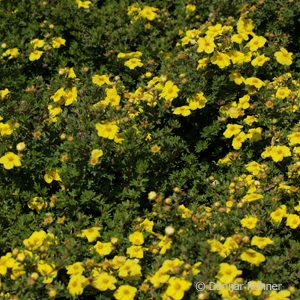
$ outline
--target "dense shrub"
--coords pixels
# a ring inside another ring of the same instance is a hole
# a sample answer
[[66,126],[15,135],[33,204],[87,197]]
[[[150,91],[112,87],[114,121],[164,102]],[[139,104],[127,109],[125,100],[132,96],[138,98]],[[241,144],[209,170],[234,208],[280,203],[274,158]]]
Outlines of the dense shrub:
[[[221,299],[297,299],[299,295],[299,233],[300,218],[299,185],[299,63],[299,40],[295,33],[299,3],[275,1],[211,1],[207,2],[167,1],[132,2],[63,0],[59,1],[0,1],[1,62],[0,103],[0,194],[2,206],[0,213],[0,296],[5,299],[91,298],[100,299]],[[240,285],[234,292],[229,289],[200,291],[197,282]],[[267,289],[267,284],[282,284],[279,291]],[[250,287],[261,282],[266,288],[256,290]]]

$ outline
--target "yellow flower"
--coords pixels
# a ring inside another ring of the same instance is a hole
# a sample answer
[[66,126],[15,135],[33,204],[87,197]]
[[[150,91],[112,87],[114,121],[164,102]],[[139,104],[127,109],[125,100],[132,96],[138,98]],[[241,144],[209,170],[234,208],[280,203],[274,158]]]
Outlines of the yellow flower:
[[133,69],[137,67],[137,66],[142,67],[143,65],[143,64],[140,59],[136,58],[132,58],[130,59],[124,63],[124,65],[131,69]]
[[249,129],[248,133],[247,134],[247,138],[249,138],[251,142],[255,142],[260,140],[262,139],[261,135],[262,131],[262,128],[260,127],[256,127],[258,128],[253,128]]
[[6,96],[7,95],[11,92],[6,88],[4,90],[0,90],[0,97],[2,101]]
[[101,86],[105,84],[110,85],[111,83],[108,76],[106,75],[94,75],[92,78],[92,82],[97,85],[101,87]]
[[218,23],[219,24],[217,24],[213,26],[208,26],[208,31],[207,29],[206,35],[209,36],[215,37],[222,34],[223,30],[222,25]]
[[112,290],[116,289],[115,283],[117,283],[117,281],[115,277],[111,275],[106,272],[101,272],[100,274],[93,279],[92,286],[101,291]]
[[[295,148],[294,146],[293,151],[296,155],[300,155],[300,146],[296,147]],[[298,171],[298,175],[300,172],[300,171]]]
[[35,250],[42,246],[44,241],[47,236],[46,232],[42,230],[40,231],[35,231],[29,238],[24,240],[23,242],[24,246],[31,250]]
[[137,245],[142,245],[144,243],[144,239],[143,234],[142,232],[137,231],[129,235],[129,240],[132,244]]
[[158,9],[153,7],[147,6],[145,6],[140,12],[140,14],[142,17],[147,19],[151,21],[155,19],[157,15],[156,13],[158,10]]
[[168,281],[168,286],[166,292],[165,290],[165,295],[175,300],[179,300],[183,298],[184,296],[185,291],[189,290],[192,284],[192,283],[188,281],[183,278],[171,277]]
[[295,144],[300,144],[300,132],[294,132],[292,133],[287,136],[289,140],[289,145],[292,146],[297,145]]
[[288,214],[287,216],[287,220],[286,225],[293,229],[297,229],[295,228],[299,227],[300,223],[300,217],[298,215],[294,214]]
[[236,43],[240,44],[244,41],[242,40],[247,40],[249,39],[248,34],[243,33],[239,33],[237,34],[233,34],[231,38],[231,41]]
[[167,273],[168,272],[173,272],[173,271],[175,267],[179,267],[183,265],[184,263],[184,261],[180,260],[177,258],[176,258],[172,260],[168,260],[168,259],[164,261],[162,266],[161,266],[160,270]]
[[240,18],[238,22],[237,29],[238,33],[246,34],[246,35],[254,33],[252,31],[254,28],[253,21],[250,19],[248,19]]
[[216,51],[210,59],[212,64],[214,64],[218,65],[218,67],[222,69],[230,65],[230,59],[228,55],[220,52]]
[[58,240],[56,236],[55,235],[51,233],[47,233],[46,239],[45,240],[43,244],[43,245],[47,247],[54,244],[56,245],[58,244]]
[[203,96],[203,92],[200,92],[190,98],[187,99],[189,109],[193,110],[200,109],[204,108],[206,103],[207,103],[207,99]]
[[106,243],[102,243],[98,241],[93,247],[99,255],[104,256],[108,255],[112,252],[113,248],[112,244],[110,242]]
[[238,270],[235,265],[231,265],[226,263],[221,263],[220,265],[220,269],[216,277],[218,279],[223,283],[230,283],[234,281],[236,277],[242,274],[242,271]]
[[238,245],[232,237],[228,237],[227,239],[226,237],[226,240],[223,245],[225,250],[227,253],[231,251],[233,249],[237,249],[239,246]]
[[231,60],[233,64],[242,64],[244,61],[244,53],[236,50],[230,50],[232,51],[228,51],[230,52],[228,53]]
[[74,275],[76,276],[71,276],[69,283],[67,288],[68,288],[69,293],[73,296],[80,295],[83,293],[85,285],[87,284],[87,278],[81,275]]
[[159,269],[150,279],[150,281],[156,289],[160,284],[165,283],[169,280],[170,277],[165,270]]
[[281,50],[277,52],[276,51],[274,55],[278,63],[282,64],[283,65],[291,65],[292,63],[292,57],[293,53],[289,52],[284,48],[283,47],[279,49]]
[[299,201],[297,206],[294,206],[294,208],[296,211],[300,211],[300,201]]
[[89,7],[91,3],[91,1],[86,1],[76,0],[76,2],[78,6],[78,8],[82,8],[80,7],[85,8],[89,8]]
[[77,96],[77,87],[72,87],[72,89],[65,90],[64,93],[63,97],[65,101],[65,106],[67,106],[71,104],[76,100]]
[[287,97],[291,94],[291,90],[287,87],[280,87],[277,89],[276,96],[277,98],[282,99],[286,98]]
[[200,52],[204,52],[203,51],[209,54],[213,52],[216,45],[215,45],[214,41],[214,37],[212,36],[205,36],[204,38],[200,37],[197,42],[198,43],[198,47],[197,52],[202,53]]
[[133,300],[136,294],[137,290],[136,288],[128,285],[121,285],[114,294],[115,299],[118,300]]
[[250,262],[248,263],[255,264],[257,266],[263,262],[265,261],[265,256],[260,253],[255,251],[251,249],[247,249],[243,251],[240,257],[243,261]]
[[257,51],[257,49],[263,47],[265,43],[267,40],[262,36],[257,36],[255,35],[246,45],[246,47],[250,48],[251,51]]
[[188,4],[187,6],[186,4],[186,10],[195,11],[196,10],[196,6],[192,4]]
[[[0,259],[0,275],[5,276],[8,268],[11,268],[17,263],[13,257],[12,259],[12,254],[10,252],[5,255],[6,256],[1,256]],[[1,288],[1,283],[0,286]]]
[[269,294],[268,298],[265,299],[270,300],[287,300],[291,299],[289,297],[291,293],[289,292],[291,291],[285,290],[284,290],[277,292],[274,290]]
[[254,294],[252,295],[257,296],[261,295],[262,291],[267,288],[266,287],[265,284],[260,281],[249,281],[247,284],[247,289],[249,293],[250,294]]
[[247,78],[244,82],[246,85],[255,86],[258,90],[263,86],[266,84],[261,80],[259,78],[253,77],[249,77],[251,78]]
[[[15,263],[12,267],[12,274],[10,276],[11,279],[14,280],[21,275],[26,273],[24,269],[24,266],[19,263]],[[43,283],[47,283],[45,278],[43,281]]]
[[165,254],[167,249],[168,251],[171,247],[172,245],[172,241],[168,236],[164,236],[160,239],[162,240],[158,243],[158,246],[160,249],[159,253],[161,254]]
[[86,237],[90,243],[91,242],[92,242],[96,240],[98,236],[99,238],[100,236],[100,232],[99,234],[100,227],[93,227],[83,230],[82,231],[82,235]]
[[224,132],[223,134],[226,138],[230,138],[234,135],[238,135],[243,127],[242,125],[234,124],[227,124],[227,128]]
[[178,206],[178,210],[183,214],[180,215],[184,218],[188,218],[190,215],[191,217],[192,211],[187,208],[182,204],[183,205]]
[[248,116],[243,120],[247,125],[251,126],[253,123],[258,121],[258,120],[255,116],[251,115],[252,116]]
[[250,202],[258,200],[263,198],[263,195],[254,193],[250,193],[252,194],[248,194],[243,197],[243,199],[247,201],[248,202]]
[[263,55],[258,56],[254,59],[251,61],[251,65],[255,67],[258,66],[263,66],[264,63],[270,60],[270,58],[269,57],[265,57],[264,53]]
[[128,248],[127,248],[126,252],[129,256],[131,258],[143,258],[143,248],[140,246],[133,246],[135,245],[132,246]]
[[115,269],[119,269],[126,261],[126,257],[124,256],[114,256],[114,257],[111,261],[112,268]]
[[53,38],[51,42],[54,49],[55,48],[59,48],[62,46],[60,45],[65,45],[66,40],[60,37],[56,37],[54,38]]
[[288,157],[292,155],[291,154],[290,149],[286,146],[273,146],[270,153],[271,157],[275,162],[282,161],[284,157]]
[[230,248],[227,247],[228,245],[225,246],[220,242],[216,240],[209,240],[207,241],[211,248],[211,252],[218,252],[221,256],[225,258],[226,257],[230,254]]
[[91,157],[94,158],[99,158],[103,156],[103,151],[100,149],[94,149],[91,153]]
[[249,95],[244,95],[243,97],[239,98],[238,108],[242,109],[246,110],[245,109],[249,108],[250,104],[249,105],[250,97]]
[[153,231],[154,222],[149,220],[149,219],[146,218],[142,223],[139,224],[144,227],[147,232],[152,233]]
[[20,157],[17,155],[11,152],[9,152],[0,158],[0,163],[3,164],[4,168],[9,170],[10,169],[21,166],[21,164]]
[[60,106],[58,106],[48,105],[49,115],[52,119],[53,118],[62,113],[63,110],[62,110]]
[[57,271],[55,271],[55,265],[51,264],[49,264],[45,261],[43,260],[39,260],[37,264],[37,268],[40,274],[44,277],[43,282],[44,283],[51,283],[53,280],[57,275]]
[[271,213],[270,216],[274,222],[279,223],[283,220],[281,219],[286,216],[286,207],[285,205],[281,205],[281,206]]
[[242,115],[244,114],[244,113],[241,108],[237,105],[236,101],[234,101],[229,104],[225,105],[222,106],[219,111],[224,114],[225,114],[231,118],[237,118]]
[[9,56],[8,59],[17,58],[19,56],[19,52],[18,48],[11,48],[13,49],[9,49],[5,51],[2,55],[2,56],[7,57],[5,56]]
[[235,150],[239,150],[242,146],[242,143],[247,139],[247,135],[243,132],[241,132],[238,134],[233,138],[232,145]]
[[83,273],[85,269],[84,270],[83,263],[81,262],[77,262],[71,265],[69,265],[65,267],[67,270],[67,274],[69,274],[73,276],[82,275],[82,273]]
[[207,57],[199,60],[198,59],[198,63],[197,70],[206,66],[207,66],[208,62],[209,62],[209,58]]
[[76,78],[76,75],[74,71],[73,67],[71,68],[65,68],[67,73],[68,73],[68,78]]
[[137,278],[141,276],[142,275],[141,270],[141,266],[133,260],[129,259],[127,259],[125,263],[119,268],[119,272],[118,273],[119,277],[124,278]]
[[179,106],[181,107],[177,107],[173,109],[173,114],[179,115],[186,116],[190,115],[191,113],[189,106]]
[[106,98],[104,99],[104,103],[108,105],[109,104],[111,104],[111,106],[115,106],[119,105],[121,97],[118,94],[116,89],[114,88],[106,88]]
[[251,61],[252,56],[253,52],[249,51],[250,52],[244,53],[244,62],[246,63]]
[[47,171],[45,175],[44,174],[44,179],[49,185],[53,180],[58,181],[62,181],[59,174],[58,169],[54,169],[56,170],[51,170]]
[[34,197],[30,203],[28,205],[29,208],[33,210],[35,209],[39,214],[41,210],[45,207],[47,207],[47,205],[43,199],[44,198],[38,197]]
[[256,217],[248,216],[247,217],[241,220],[242,227],[250,229],[253,229],[256,225],[258,221],[258,219]]
[[254,236],[251,241],[251,246],[256,246],[260,249],[264,249],[267,245],[274,244],[274,243],[270,238]]
[[49,290],[48,294],[50,298],[55,298],[57,294],[56,290],[53,288],[49,288]]
[[41,48],[43,47],[45,43],[44,40],[35,39],[31,41],[30,44],[33,44],[33,48],[35,49],[37,48]]
[[114,138],[114,142],[117,143],[121,144],[124,140],[124,139],[120,133],[117,133],[115,137]]
[[229,80],[232,81],[236,82],[235,83],[235,84],[240,85],[244,82],[244,78],[240,73],[236,72],[231,72],[229,76]]
[[61,88],[57,90],[54,95],[49,98],[53,99],[54,102],[59,102],[64,95],[65,95],[65,91],[64,88]]
[[124,59],[133,58],[137,58],[143,55],[142,54],[140,51],[135,51],[137,52],[125,53],[120,52],[117,56],[117,58],[126,58]]
[[178,96],[178,92],[179,90],[177,86],[172,83],[174,82],[168,81],[167,81],[161,93],[160,94],[160,98],[164,97],[167,101],[171,101]]
[[114,139],[117,134],[119,130],[119,127],[113,122],[107,122],[104,124],[97,123],[96,126],[97,133],[99,137],[102,137],[110,139]]

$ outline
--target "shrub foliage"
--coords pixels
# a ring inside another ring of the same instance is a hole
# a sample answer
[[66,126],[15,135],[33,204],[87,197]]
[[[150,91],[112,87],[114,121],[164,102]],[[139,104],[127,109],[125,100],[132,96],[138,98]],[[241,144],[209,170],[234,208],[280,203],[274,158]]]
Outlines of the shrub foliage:
[[[95,1],[68,0],[58,1],[2,1],[0,5],[0,75],[0,200],[0,297],[4,299],[169,299],[299,299],[299,217],[300,134],[299,129],[299,39],[296,34],[298,2],[261,0],[249,1]],[[200,291],[199,282],[203,282],[207,288]]]

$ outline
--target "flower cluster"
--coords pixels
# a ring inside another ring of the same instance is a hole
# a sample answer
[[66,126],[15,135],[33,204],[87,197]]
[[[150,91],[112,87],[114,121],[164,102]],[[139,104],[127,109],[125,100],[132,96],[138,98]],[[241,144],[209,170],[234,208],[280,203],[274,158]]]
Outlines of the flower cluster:
[[[236,13],[229,17],[214,2],[162,1],[117,4],[109,1],[59,1],[57,9],[48,1],[32,1],[24,6],[23,2],[7,5],[0,1],[5,26],[11,23],[24,35],[19,41],[14,27],[4,35],[0,51],[3,80],[0,87],[0,196],[2,207],[0,214],[0,227],[3,231],[0,238],[0,299],[46,299],[99,298],[123,300],[144,299],[178,300],[183,299],[247,299],[286,300],[299,299],[300,291],[295,288],[299,280],[298,260],[300,245],[297,239],[300,226],[299,178],[300,172],[300,125],[299,120],[300,96],[296,54],[292,53],[288,34],[264,32],[255,11],[269,7],[267,1],[239,4]],[[193,283],[198,281],[226,288],[197,292]],[[289,14],[285,10],[290,4],[275,0],[276,12]],[[281,282],[281,290],[266,289],[270,284]],[[28,15],[33,22],[25,28],[22,20]]]

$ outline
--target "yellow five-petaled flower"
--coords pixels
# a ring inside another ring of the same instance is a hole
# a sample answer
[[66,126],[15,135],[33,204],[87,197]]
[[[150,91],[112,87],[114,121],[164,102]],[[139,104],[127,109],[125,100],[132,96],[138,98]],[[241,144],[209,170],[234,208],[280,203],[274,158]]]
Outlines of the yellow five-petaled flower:
[[7,169],[12,169],[13,167],[17,167],[21,166],[20,157],[12,152],[9,152],[0,158],[0,163],[3,164],[4,168]]

